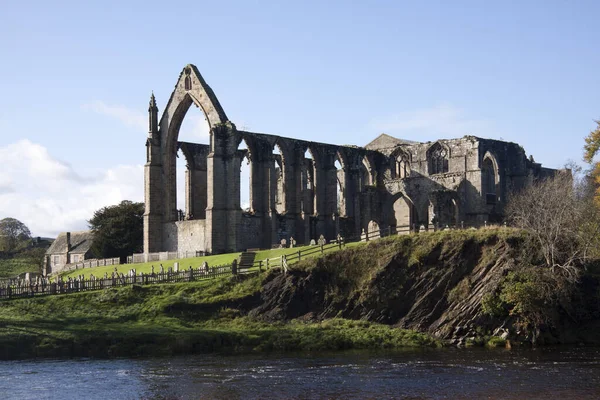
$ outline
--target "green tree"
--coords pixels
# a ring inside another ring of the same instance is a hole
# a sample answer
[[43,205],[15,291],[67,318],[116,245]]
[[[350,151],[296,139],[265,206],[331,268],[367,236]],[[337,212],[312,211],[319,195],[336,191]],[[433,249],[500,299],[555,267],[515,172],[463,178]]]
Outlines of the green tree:
[[591,165],[591,170],[589,173],[590,179],[593,184],[595,190],[594,197],[594,201],[597,206],[600,206],[600,162],[594,162],[594,159],[600,150],[600,120],[596,120],[597,128],[591,131],[585,139],[583,160],[587,163]]
[[31,239],[31,234],[29,228],[22,222],[14,218],[5,218],[0,221],[0,237],[4,250],[10,253],[17,250],[25,243]]
[[111,206],[105,207],[96,211],[91,219],[88,221],[90,228],[95,234],[92,250],[94,256],[99,258],[118,257],[123,258],[134,253],[142,251],[143,241],[143,222],[144,204],[124,200],[120,204]]

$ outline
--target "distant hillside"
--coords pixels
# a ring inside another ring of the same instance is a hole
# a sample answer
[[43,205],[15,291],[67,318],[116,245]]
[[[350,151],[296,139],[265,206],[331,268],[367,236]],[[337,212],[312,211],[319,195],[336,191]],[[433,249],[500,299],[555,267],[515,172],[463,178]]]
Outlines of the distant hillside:
[[28,272],[40,272],[44,257],[45,251],[47,250],[54,239],[50,238],[33,238],[27,245],[27,246],[14,253],[10,253],[0,252],[0,279],[7,278],[13,278],[21,274]]

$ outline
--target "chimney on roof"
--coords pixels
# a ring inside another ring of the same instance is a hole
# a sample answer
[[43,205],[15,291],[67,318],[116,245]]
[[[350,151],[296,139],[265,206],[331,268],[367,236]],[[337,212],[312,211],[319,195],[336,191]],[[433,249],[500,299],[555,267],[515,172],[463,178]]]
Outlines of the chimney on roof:
[[67,250],[67,252],[70,252],[72,247],[71,244],[71,234],[70,232],[66,232]]

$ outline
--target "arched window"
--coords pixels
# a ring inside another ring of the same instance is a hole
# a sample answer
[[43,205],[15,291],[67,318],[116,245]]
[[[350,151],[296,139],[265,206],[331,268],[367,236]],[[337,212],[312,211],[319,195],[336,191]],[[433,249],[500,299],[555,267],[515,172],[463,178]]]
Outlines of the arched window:
[[364,191],[365,187],[369,185],[372,185],[371,178],[370,166],[368,161],[367,158],[363,158],[363,159],[359,166],[360,172],[359,179],[360,177],[360,182],[359,186],[360,192]]
[[343,167],[341,157],[338,152],[335,158],[334,164],[336,180],[336,207],[335,214],[342,216],[346,216],[347,212],[346,204],[345,181],[345,171]]
[[192,88],[192,83],[190,75],[191,74],[191,70],[188,68],[186,68],[185,71],[185,78],[184,82],[185,90],[191,90]]
[[406,154],[401,154],[397,157],[396,162],[396,176],[401,179],[402,179],[406,178],[410,176],[410,165],[408,157]]
[[483,162],[481,171],[482,177],[482,194],[485,198],[486,204],[491,205],[495,204],[498,200],[498,174],[496,166],[491,157],[486,156]]
[[440,144],[436,143],[428,150],[429,168],[429,175],[439,174],[448,172],[448,153],[447,149]]
[[403,179],[409,177],[411,169],[410,164],[410,156],[403,149],[399,148],[392,153],[390,163],[391,161],[392,177],[398,179]]

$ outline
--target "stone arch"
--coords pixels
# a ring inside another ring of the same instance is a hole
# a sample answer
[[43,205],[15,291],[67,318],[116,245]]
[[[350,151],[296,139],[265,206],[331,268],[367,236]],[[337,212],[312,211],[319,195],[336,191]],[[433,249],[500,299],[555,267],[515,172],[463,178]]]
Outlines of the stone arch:
[[361,158],[359,166],[360,175],[360,180],[359,189],[361,193],[364,189],[368,186],[374,185],[374,170],[372,166],[373,165],[371,161],[368,156],[369,155],[365,155]]
[[496,157],[489,151],[485,153],[482,161],[481,170],[481,193],[486,205],[495,205],[500,199],[500,180],[498,164]]
[[448,172],[449,170],[450,149],[443,143],[438,141],[431,145],[427,151],[428,169],[428,174],[431,175],[439,174]]
[[290,157],[288,153],[286,140],[278,137],[271,143],[269,143],[269,155],[268,159],[270,160],[269,171],[270,171],[269,186],[270,197],[273,204],[271,207],[277,214],[283,214],[288,212],[289,202],[289,197],[288,193],[291,188],[289,188],[290,172]]
[[[236,198],[237,206],[244,212],[254,213],[257,208],[255,196],[257,195],[257,177],[256,167],[257,151],[252,136],[241,133],[238,136],[236,151],[237,176],[239,180],[239,184],[237,185],[238,191]],[[245,159],[250,167],[249,169],[248,200],[247,210],[242,203],[242,170]],[[240,149],[243,143],[247,149]]]
[[[336,205],[336,214],[343,217],[348,216],[348,181],[348,160],[344,152],[339,149],[335,152],[334,160],[335,176],[335,189],[337,207]],[[336,162],[340,163],[340,168],[336,167]]]
[[[303,154],[302,158],[303,162],[302,168],[303,170],[302,186],[303,184],[303,200],[302,211],[307,214],[314,215],[318,213],[318,206],[317,199],[322,197],[317,194],[321,184],[317,168],[322,166],[321,156],[318,150],[314,145],[309,144],[301,149]],[[310,159],[306,158],[306,152],[312,157]]]
[[208,123],[210,130],[210,143],[211,151],[214,151],[214,131],[217,126],[228,121],[226,116],[212,89],[208,86],[195,66],[190,64],[185,67],[181,73],[177,83],[164,111],[159,124],[159,129],[162,151],[162,164],[164,181],[165,221],[177,221],[176,166],[176,153],[178,149],[177,142],[181,125],[191,105],[195,105],[201,109]]
[[402,179],[410,177],[411,165],[411,154],[403,149],[404,148],[399,147],[391,154],[390,159],[390,165],[392,173],[392,177],[398,179]]
[[381,229],[380,225],[377,221],[373,219],[368,222],[367,227],[366,233],[367,233],[369,239],[376,239],[380,237],[381,235]]
[[397,232],[399,234],[407,234],[412,230],[415,219],[415,208],[411,199],[405,193],[399,193],[394,195],[390,201],[389,220],[389,224],[392,232]]

